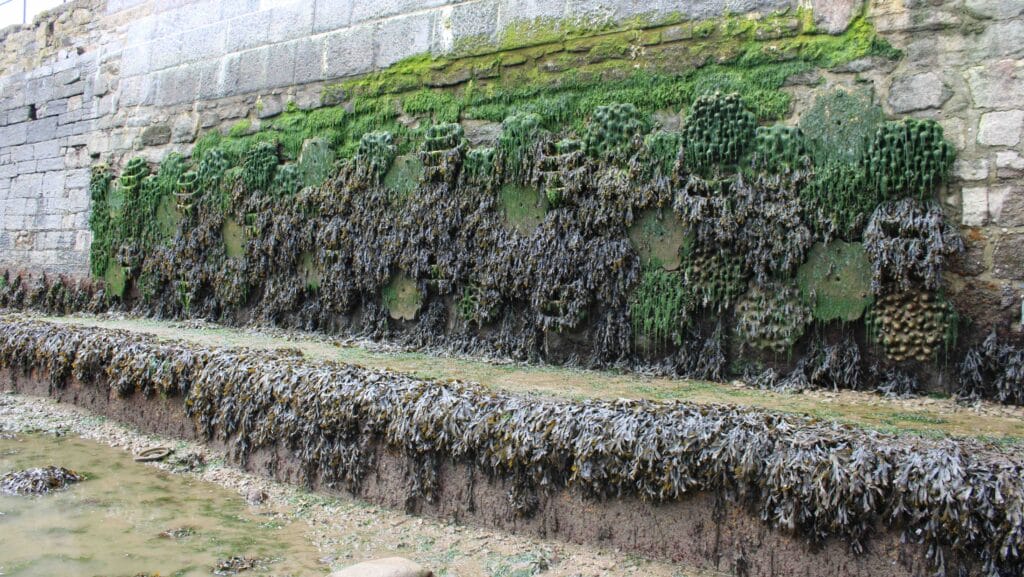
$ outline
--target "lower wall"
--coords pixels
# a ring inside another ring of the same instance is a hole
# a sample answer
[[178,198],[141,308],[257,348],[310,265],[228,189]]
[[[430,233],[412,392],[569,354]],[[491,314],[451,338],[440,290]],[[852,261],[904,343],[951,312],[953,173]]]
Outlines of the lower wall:
[[[723,504],[713,493],[698,493],[681,502],[654,504],[627,497],[598,502],[566,489],[541,494],[538,512],[529,519],[517,518],[509,502],[507,485],[501,480],[483,478],[466,465],[448,461],[440,469],[440,489],[433,502],[406,503],[403,497],[407,492],[406,470],[412,465],[402,454],[377,446],[375,471],[364,482],[358,498],[389,508],[406,508],[417,514],[541,537],[609,547],[672,561],[689,567],[721,571],[745,577],[807,576],[854,577],[916,577],[930,574],[921,547],[901,544],[899,534],[880,526],[865,553],[855,553],[847,544],[834,540],[813,547],[805,540],[770,529],[755,515]],[[103,383],[90,387],[72,378],[63,389],[53,389],[48,375],[39,371],[26,375],[14,369],[0,369],[0,389],[38,396],[48,396],[137,427],[146,432],[193,440],[198,437],[180,398],[148,397],[137,394],[123,400]],[[299,459],[280,445],[255,452],[245,463],[234,462],[252,472],[289,483],[306,483]],[[313,482],[313,488],[328,493],[334,492]]]

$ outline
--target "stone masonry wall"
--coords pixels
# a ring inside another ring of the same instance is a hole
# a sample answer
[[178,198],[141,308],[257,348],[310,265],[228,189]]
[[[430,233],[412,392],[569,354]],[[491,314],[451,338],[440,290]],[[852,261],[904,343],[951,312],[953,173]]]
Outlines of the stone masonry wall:
[[810,8],[819,27],[838,32],[862,9],[885,37],[906,54],[896,66],[868,59],[793,84],[794,118],[829,84],[859,83],[872,86],[889,114],[935,118],[960,154],[947,198],[948,210],[962,219],[969,250],[956,268],[953,294],[972,295],[978,290],[998,298],[973,299],[975,306],[1020,307],[1020,281],[1024,281],[1024,54],[1024,3],[1007,0],[710,0],[693,1],[583,0],[78,0],[39,17],[32,25],[0,32],[0,268],[80,274],[88,271],[88,167],[99,160],[117,165],[138,153],[156,161],[171,151],[187,152],[201,132],[226,129],[245,117],[255,122],[280,113],[289,100],[301,108],[318,107],[325,82],[377,70],[417,53],[448,53],[470,42],[495,42],[515,23],[537,19],[584,20],[590,25],[672,15],[701,20],[725,14],[762,13]]

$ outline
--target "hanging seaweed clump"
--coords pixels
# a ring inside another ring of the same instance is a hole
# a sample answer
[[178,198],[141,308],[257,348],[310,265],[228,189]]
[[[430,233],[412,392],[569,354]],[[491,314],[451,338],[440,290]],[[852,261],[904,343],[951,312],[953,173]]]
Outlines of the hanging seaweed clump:
[[1024,348],[1000,342],[994,329],[981,344],[969,350],[962,361],[959,368],[960,387],[957,395],[959,399],[968,400],[983,398],[995,399],[1000,402],[1010,404],[1024,404]]
[[908,196],[921,200],[930,200],[938,187],[945,183],[955,157],[955,150],[952,145],[945,141],[941,125],[934,121],[909,118],[887,123],[879,127],[860,162],[869,186],[884,199],[897,199]]
[[583,146],[589,156],[608,161],[627,161],[643,143],[642,136],[650,130],[650,122],[633,104],[619,103],[611,105],[596,107],[583,139]]
[[920,284],[925,288],[932,291],[938,290],[941,284],[941,272],[946,259],[962,251],[963,242],[955,227],[946,221],[940,207],[934,203],[927,203],[910,198],[897,201],[884,202],[875,210],[864,233],[864,245],[872,264],[872,290],[877,295],[887,290],[906,291]]

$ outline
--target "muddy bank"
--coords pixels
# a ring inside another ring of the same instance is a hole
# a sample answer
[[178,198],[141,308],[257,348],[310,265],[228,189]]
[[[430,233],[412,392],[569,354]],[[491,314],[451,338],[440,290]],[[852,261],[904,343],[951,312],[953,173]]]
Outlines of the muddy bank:
[[[870,541],[867,553],[857,555],[844,543],[834,539],[814,548],[804,539],[769,528],[757,516],[716,501],[713,494],[701,493],[677,502],[651,504],[629,496],[598,502],[571,490],[541,491],[535,516],[527,518],[518,515],[509,500],[509,486],[501,480],[490,480],[461,463],[445,461],[439,469],[439,489],[429,503],[425,498],[407,504],[407,470],[412,464],[401,454],[378,445],[373,447],[375,467],[357,495],[362,499],[390,508],[409,507],[418,514],[523,534],[610,547],[698,567],[753,577],[790,575],[913,576],[930,574],[920,547],[900,545],[897,533],[880,528]],[[119,399],[105,382],[85,385],[71,376],[61,390],[51,386],[48,374],[38,370],[28,374],[0,368],[0,388],[37,396],[50,396],[153,433],[194,440],[198,437],[180,398],[136,395]],[[255,451],[243,464],[246,469],[284,482],[307,482],[300,458],[279,445]],[[313,479],[311,486],[329,493],[334,491]]]

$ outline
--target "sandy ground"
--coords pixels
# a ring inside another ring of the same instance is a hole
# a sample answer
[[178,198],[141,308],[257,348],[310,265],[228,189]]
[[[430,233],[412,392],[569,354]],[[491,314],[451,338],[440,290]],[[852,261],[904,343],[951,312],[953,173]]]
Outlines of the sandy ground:
[[[549,541],[545,541],[415,517],[369,505],[354,499],[327,497],[307,492],[296,487],[266,480],[225,464],[223,455],[199,444],[144,434],[78,408],[47,399],[10,394],[0,394],[0,433],[44,432],[75,435],[133,453],[154,446],[174,447],[176,455],[166,462],[148,465],[178,474],[189,475],[236,491],[248,500],[254,513],[276,516],[283,521],[305,523],[307,538],[322,552],[323,573],[365,560],[396,555],[411,559],[434,571],[438,577],[452,576],[525,577],[540,575],[555,577],[595,576],[711,577],[717,574],[692,570],[667,563],[651,561],[619,552]],[[206,465],[189,470],[174,462],[189,453],[203,455]]]

